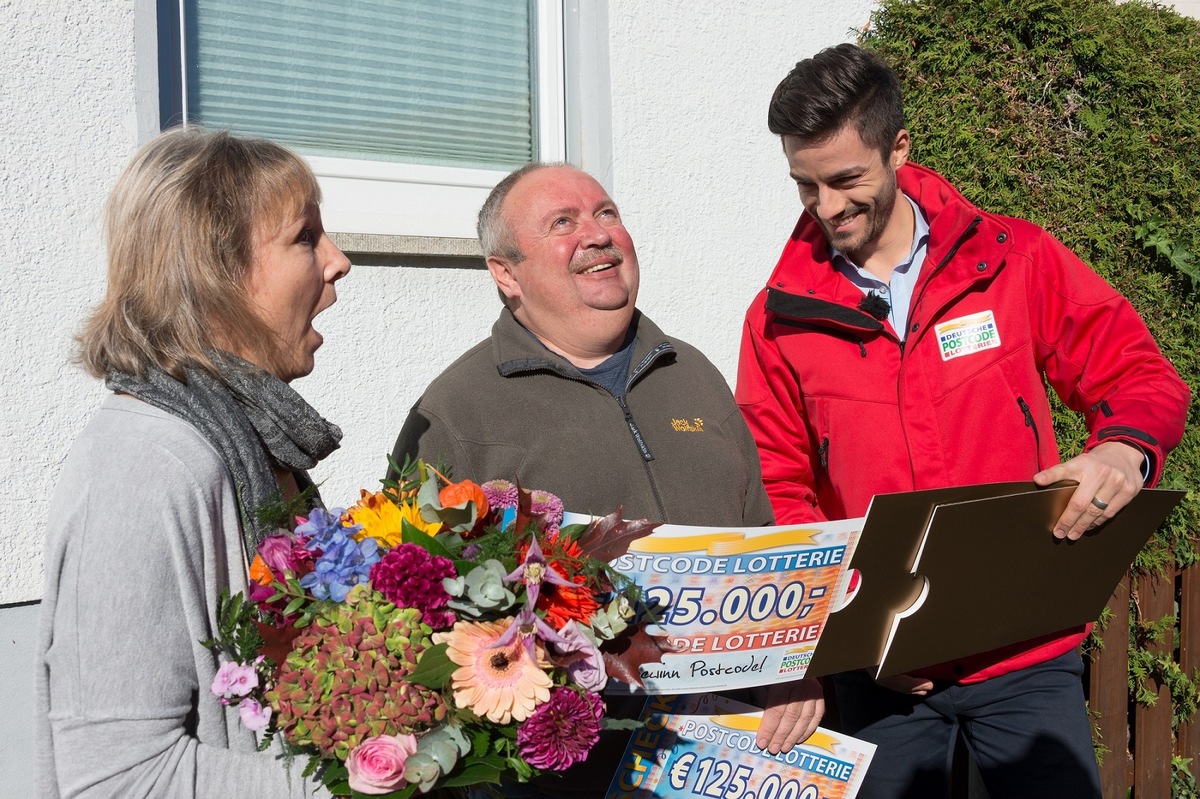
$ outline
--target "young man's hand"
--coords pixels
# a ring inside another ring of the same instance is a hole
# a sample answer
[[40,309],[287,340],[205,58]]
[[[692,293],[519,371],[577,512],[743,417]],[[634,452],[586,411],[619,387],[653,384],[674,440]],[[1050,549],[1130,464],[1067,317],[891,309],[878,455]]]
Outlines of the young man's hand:
[[1045,486],[1063,480],[1074,480],[1079,484],[1063,513],[1053,526],[1054,537],[1076,540],[1086,532],[1111,518],[1141,490],[1143,483],[1142,469],[1146,457],[1138,447],[1120,442],[1106,442],[1098,445],[1089,451],[1036,474],[1033,479],[1038,485]]

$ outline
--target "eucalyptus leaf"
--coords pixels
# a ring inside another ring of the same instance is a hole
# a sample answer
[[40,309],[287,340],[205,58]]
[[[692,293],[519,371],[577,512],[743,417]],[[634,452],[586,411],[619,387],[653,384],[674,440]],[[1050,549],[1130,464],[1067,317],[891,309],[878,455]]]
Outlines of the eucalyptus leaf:
[[426,521],[431,523],[440,521],[439,514],[441,507],[438,497],[440,491],[436,478],[422,483],[417,495],[417,502],[422,518]]

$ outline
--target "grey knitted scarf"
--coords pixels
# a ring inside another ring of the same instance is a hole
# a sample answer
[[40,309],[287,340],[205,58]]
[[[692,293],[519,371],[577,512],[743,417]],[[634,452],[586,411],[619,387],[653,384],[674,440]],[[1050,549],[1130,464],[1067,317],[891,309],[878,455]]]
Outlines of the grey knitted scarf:
[[[311,482],[305,472],[338,447],[342,433],[340,428],[324,419],[288,384],[240,358],[224,352],[209,353],[221,373],[222,381],[201,369],[187,368],[185,384],[153,366],[143,378],[120,372],[111,372],[105,383],[110,390],[128,394],[189,422],[218,450],[233,478],[243,519],[243,537],[251,557],[259,541],[276,531],[272,525],[259,523],[256,512],[279,497],[279,488],[272,470],[273,463],[295,472],[302,488]],[[314,491],[314,502],[321,504]]]

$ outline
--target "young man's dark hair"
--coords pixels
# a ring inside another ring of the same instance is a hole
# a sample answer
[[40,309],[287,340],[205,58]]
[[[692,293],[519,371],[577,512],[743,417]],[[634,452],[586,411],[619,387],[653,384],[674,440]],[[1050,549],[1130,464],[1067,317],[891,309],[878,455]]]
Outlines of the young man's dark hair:
[[864,143],[879,150],[886,161],[898,134],[906,123],[897,76],[878,55],[851,44],[841,44],[821,51],[813,57],[800,61],[775,89],[768,112],[768,127],[773,134],[794,136],[816,143],[838,132],[846,124],[854,122]]

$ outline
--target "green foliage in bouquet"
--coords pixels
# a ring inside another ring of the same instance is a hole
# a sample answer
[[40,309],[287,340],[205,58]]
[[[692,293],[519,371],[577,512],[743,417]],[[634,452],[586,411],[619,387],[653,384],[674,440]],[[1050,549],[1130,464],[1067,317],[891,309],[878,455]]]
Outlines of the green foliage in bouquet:
[[223,652],[232,660],[246,662],[254,660],[264,644],[263,638],[258,632],[252,622],[257,615],[254,603],[248,601],[241,593],[231,596],[227,588],[222,590],[218,600],[217,618],[218,626],[216,637],[199,642],[205,647]]

